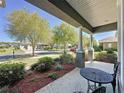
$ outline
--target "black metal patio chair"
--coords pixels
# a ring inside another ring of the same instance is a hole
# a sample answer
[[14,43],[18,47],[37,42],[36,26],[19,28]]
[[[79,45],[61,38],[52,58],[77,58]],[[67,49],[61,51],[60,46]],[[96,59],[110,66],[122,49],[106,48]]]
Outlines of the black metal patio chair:
[[[114,65],[114,70],[113,68],[114,72],[112,75],[113,76],[113,80],[107,83],[111,83],[111,84],[113,88],[113,93],[115,93],[116,85],[116,77],[119,69],[120,63],[121,62],[116,62]],[[104,84],[106,83],[102,83],[100,84]]]
[[[106,93],[106,88],[103,86],[102,86],[98,88],[93,91],[92,93]],[[72,92],[75,93],[85,93],[81,91],[76,91],[78,92]]]

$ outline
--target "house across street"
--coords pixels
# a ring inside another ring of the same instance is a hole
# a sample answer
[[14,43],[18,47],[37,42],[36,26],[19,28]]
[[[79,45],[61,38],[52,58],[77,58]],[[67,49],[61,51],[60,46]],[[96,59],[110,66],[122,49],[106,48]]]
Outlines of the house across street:
[[117,37],[113,36],[109,36],[111,37],[107,37],[99,41],[99,43],[102,47],[103,45],[103,50],[110,48],[117,49],[117,41],[118,43]]

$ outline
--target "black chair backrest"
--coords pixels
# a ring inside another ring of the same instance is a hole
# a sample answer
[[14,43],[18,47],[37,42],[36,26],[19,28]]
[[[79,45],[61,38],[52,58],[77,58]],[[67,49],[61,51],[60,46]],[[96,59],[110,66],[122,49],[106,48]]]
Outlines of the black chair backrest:
[[103,87],[100,87],[93,91],[92,93],[106,93],[106,88],[102,86]]
[[117,74],[117,73],[119,69],[120,63],[121,62],[116,62],[114,65],[114,74],[113,75],[115,79]]

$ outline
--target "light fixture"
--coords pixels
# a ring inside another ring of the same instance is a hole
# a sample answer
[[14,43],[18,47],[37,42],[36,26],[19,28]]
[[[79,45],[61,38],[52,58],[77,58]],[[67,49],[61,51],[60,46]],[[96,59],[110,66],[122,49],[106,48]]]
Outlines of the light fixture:
[[6,0],[0,0],[0,7],[4,7],[3,8],[6,6],[5,1]]

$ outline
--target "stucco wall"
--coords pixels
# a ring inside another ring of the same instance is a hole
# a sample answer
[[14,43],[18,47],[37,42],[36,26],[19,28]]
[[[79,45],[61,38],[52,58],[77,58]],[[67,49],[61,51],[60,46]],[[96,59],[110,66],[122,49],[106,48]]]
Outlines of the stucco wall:
[[103,50],[109,48],[117,48],[117,42],[108,42],[110,43],[106,42],[107,43],[103,43],[99,45],[103,45]]

